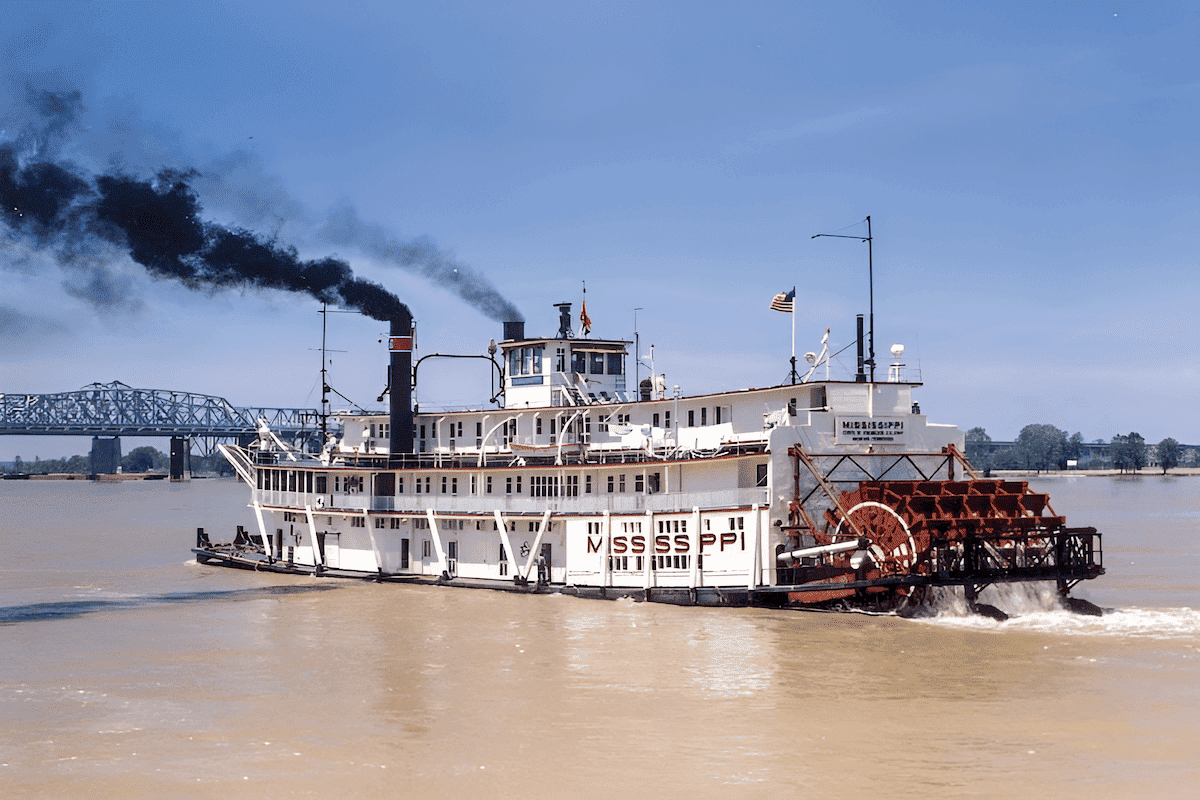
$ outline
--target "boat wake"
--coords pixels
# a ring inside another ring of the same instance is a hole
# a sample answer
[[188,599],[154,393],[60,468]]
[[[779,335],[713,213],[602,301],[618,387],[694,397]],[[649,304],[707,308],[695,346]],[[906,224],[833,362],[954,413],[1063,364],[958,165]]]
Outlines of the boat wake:
[[971,612],[961,587],[938,588],[931,590],[915,622],[955,628],[1053,633],[1058,635],[1103,636],[1165,640],[1200,640],[1200,610],[1189,608],[1104,608],[1103,616],[1096,617],[1072,613],[1063,607],[1053,583],[1015,583],[989,587],[980,593],[979,599],[1004,611],[1010,618],[1003,623]]

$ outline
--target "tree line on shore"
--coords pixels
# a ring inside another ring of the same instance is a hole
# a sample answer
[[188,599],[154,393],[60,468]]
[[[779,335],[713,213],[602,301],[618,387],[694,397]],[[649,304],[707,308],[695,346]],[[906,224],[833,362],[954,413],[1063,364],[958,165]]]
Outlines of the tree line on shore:
[[[32,462],[23,460],[18,454],[11,465],[4,466],[0,471],[9,474],[92,474],[91,458],[87,455],[76,455],[64,458],[43,460],[37,457]],[[121,471],[125,473],[168,473],[170,464],[170,456],[151,446],[142,446],[133,449],[121,458]],[[192,456],[190,460],[192,474],[233,475],[233,469],[222,456],[216,454],[211,456]]]
[[[1066,470],[1070,460],[1080,469],[1115,469],[1125,472],[1136,472],[1148,466],[1160,467],[1163,472],[1181,466],[1200,466],[1200,448],[1185,448],[1169,436],[1156,445],[1148,445],[1140,434],[1115,435],[1105,447],[1102,455],[1096,455],[1095,443],[1086,444],[1078,432],[1070,435],[1050,424],[1033,424],[1024,426],[1012,447],[998,447],[982,427],[971,428],[965,435],[966,458],[978,469],[986,471],[995,469]],[[25,461],[19,456],[3,472],[14,474],[92,474],[90,456],[76,455],[69,458]],[[169,471],[169,456],[149,445],[132,449],[121,461],[122,473],[165,472]],[[234,470],[222,456],[215,454],[211,456],[191,456],[191,471],[196,474],[232,475]]]
[[[1077,469],[1116,469],[1122,472],[1137,472],[1149,466],[1160,468],[1164,474],[1171,469],[1182,466],[1200,466],[1200,448],[1186,448],[1173,438],[1169,437],[1152,446],[1137,432],[1116,435],[1106,444],[1101,440],[1086,444],[1078,431],[1068,437],[1067,432],[1048,424],[1030,424],[1023,428],[1012,446],[998,447],[982,427],[971,428],[965,435],[966,457],[976,468],[987,471],[994,469],[1065,470],[1071,461]],[[1096,445],[1104,445],[1102,451]]]

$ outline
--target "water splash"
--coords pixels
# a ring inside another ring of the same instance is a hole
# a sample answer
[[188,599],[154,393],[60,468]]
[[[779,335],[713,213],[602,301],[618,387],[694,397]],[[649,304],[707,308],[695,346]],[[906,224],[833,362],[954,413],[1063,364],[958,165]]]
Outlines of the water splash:
[[920,613],[915,619],[920,623],[955,628],[993,631],[1036,632],[1073,636],[1107,636],[1159,640],[1193,640],[1200,644],[1200,610],[1189,608],[1106,608],[1102,617],[1084,616],[1067,611],[1061,604],[1055,584],[1051,582],[993,584],[979,593],[978,601],[993,605],[1011,616],[1009,620],[1000,622],[970,612],[962,587],[933,587],[928,591]]

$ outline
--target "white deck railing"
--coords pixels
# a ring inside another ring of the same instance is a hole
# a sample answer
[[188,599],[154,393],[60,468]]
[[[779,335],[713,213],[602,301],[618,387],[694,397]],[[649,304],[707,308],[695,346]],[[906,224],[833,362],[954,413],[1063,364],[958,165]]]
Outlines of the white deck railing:
[[638,494],[598,493],[576,497],[530,497],[523,495],[491,494],[467,495],[429,494],[374,497],[362,494],[316,494],[263,490],[253,490],[253,499],[265,506],[302,508],[310,505],[316,513],[361,513],[365,511],[395,511],[422,514],[431,507],[436,513],[491,513],[497,509],[510,513],[539,514],[548,508],[555,513],[571,514],[659,512],[689,511],[697,506],[700,510],[749,506],[756,503],[761,506],[769,503],[768,491],[765,487],[674,493]]

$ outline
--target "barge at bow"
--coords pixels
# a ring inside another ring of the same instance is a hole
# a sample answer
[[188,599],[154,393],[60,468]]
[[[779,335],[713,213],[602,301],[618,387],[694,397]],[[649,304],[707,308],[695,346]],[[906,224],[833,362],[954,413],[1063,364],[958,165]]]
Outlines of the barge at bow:
[[861,367],[849,381],[809,379],[826,358],[809,354],[813,369],[793,383],[692,397],[668,390],[661,375],[627,386],[628,341],[577,337],[566,306],[555,337],[526,337],[523,323],[506,323],[500,344],[501,407],[425,413],[411,406],[413,329],[410,317],[392,321],[390,412],[339,415],[343,432],[318,454],[300,452],[262,430],[256,444],[220,447],[249,488],[256,526],[219,545],[198,530],[195,557],[204,563],[284,573],[640,599],[672,603],[892,611],[912,610],[929,587],[963,586],[969,604],[986,613],[1001,613],[974,601],[979,591],[992,583],[1053,580],[1069,609],[1098,614],[1098,609],[1067,594],[1078,582],[1103,575],[1101,537],[1093,528],[1068,527],[1043,495],[1022,482],[983,479],[962,456],[963,434],[956,426],[929,422],[912,396],[920,381],[906,379],[898,348],[886,382],[868,382]]

